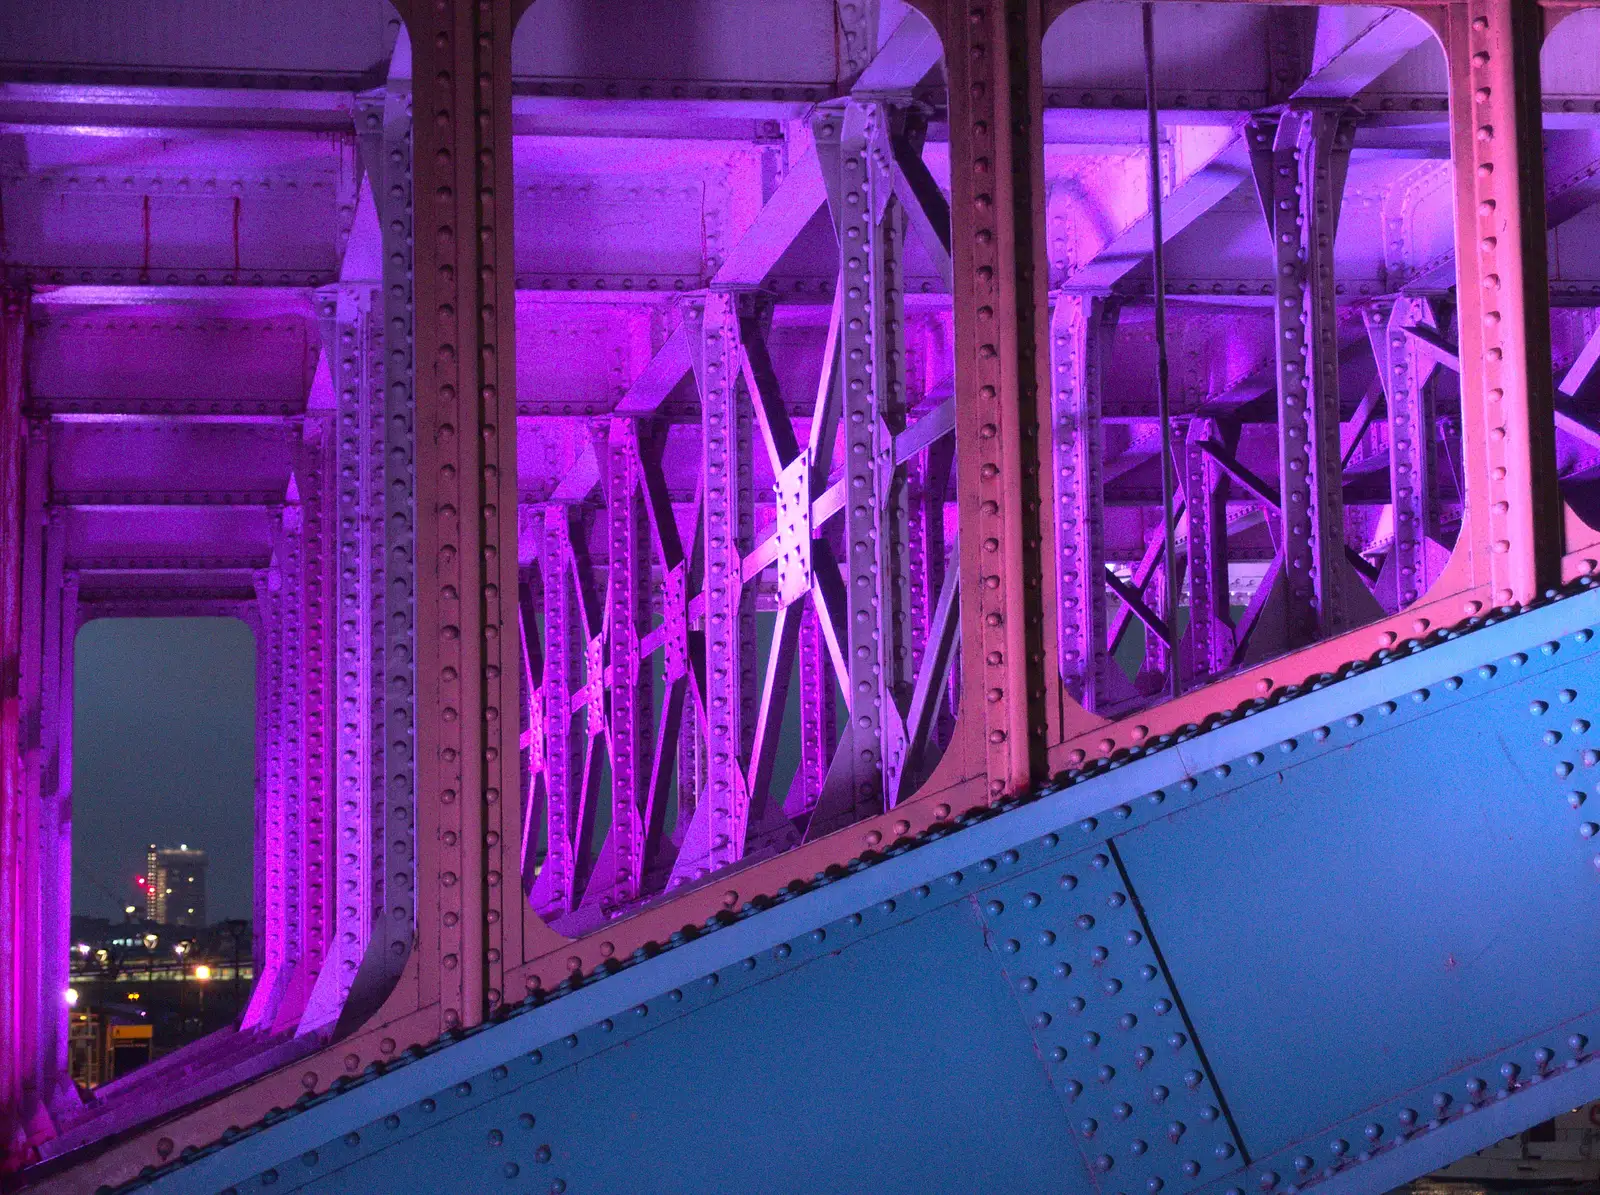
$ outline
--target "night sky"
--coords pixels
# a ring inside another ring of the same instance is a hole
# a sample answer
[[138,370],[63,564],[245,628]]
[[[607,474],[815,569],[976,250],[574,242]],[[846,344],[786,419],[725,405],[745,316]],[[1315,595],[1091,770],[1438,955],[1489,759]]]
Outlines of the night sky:
[[144,905],[133,878],[143,872],[146,845],[199,847],[208,853],[208,921],[252,917],[255,759],[255,639],[247,625],[235,619],[118,619],[91,621],[79,633],[75,652],[72,911],[121,921],[126,904]]

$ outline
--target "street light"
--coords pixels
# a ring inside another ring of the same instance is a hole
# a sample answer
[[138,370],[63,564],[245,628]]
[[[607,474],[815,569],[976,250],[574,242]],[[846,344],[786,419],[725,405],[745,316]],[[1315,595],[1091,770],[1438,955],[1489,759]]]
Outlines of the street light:
[[74,1007],[78,1004],[79,995],[78,991],[74,988],[69,987],[64,991],[63,996],[64,1000],[68,1007]]
[[200,983],[197,990],[198,1000],[199,1031],[204,1032],[205,1026],[205,1001],[207,986],[207,982],[211,977],[211,968],[205,964],[199,964],[194,969],[194,978]]

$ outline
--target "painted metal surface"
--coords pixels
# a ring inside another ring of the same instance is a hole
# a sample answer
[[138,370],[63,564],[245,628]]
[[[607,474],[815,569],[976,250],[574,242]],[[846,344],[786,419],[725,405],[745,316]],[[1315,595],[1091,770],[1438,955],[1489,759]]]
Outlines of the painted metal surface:
[[[1376,1192],[1428,1169],[1444,1135],[1454,1151],[1489,1141],[1599,1092],[1593,822],[1568,797],[1593,728],[1600,600],[1590,585],[1522,616],[1481,619],[1254,704],[1212,726],[1095,767],[1002,812],[976,814],[709,923],[702,929],[437,1045],[121,1189],[169,1191],[362,1188],[633,1190],[645,1173],[651,1188],[960,1190],[976,1182],[1010,1190],[1226,1191],[1321,1186]],[[1532,869],[1549,881],[1514,893],[1476,877]],[[697,1096],[711,1089],[735,1094],[744,1112],[729,1125]],[[907,1036],[891,1007],[908,1000],[931,1013]],[[1556,943],[1530,968],[1518,943],[1533,931]],[[884,1134],[916,1146],[889,1162]],[[771,1100],[783,1089],[806,1091],[803,1102]]]
[[[114,1182],[380,1062],[817,873],[1281,689],[1600,567],[1584,502],[1598,439],[1579,378],[1555,411],[1548,365],[1583,362],[1593,323],[1548,313],[1590,291],[1582,249],[1596,158],[1577,17],[1519,0],[1475,0],[1417,9],[1158,4],[1155,18],[1181,515],[1173,569],[1160,560],[1146,209],[1136,8],[1108,3],[694,5],[591,27],[581,6],[443,3],[351,6],[344,43],[318,45],[321,10],[259,63],[206,22],[147,27],[112,79],[104,39],[70,21],[32,24],[0,98],[0,185],[8,340],[0,455],[14,465],[0,593],[17,595],[5,666],[6,816],[45,833],[8,832],[4,893],[63,943],[60,834],[70,825],[69,630],[85,617],[221,611],[250,620],[261,638],[260,987],[241,1031],[90,1106],[52,1079],[60,1035],[46,945],[0,956],[0,1022],[26,1064],[3,1075],[8,1148],[47,1185]],[[1120,1177],[1136,1140],[1160,1179],[1221,1122],[1134,1137],[1112,1097],[1091,1118]],[[1287,215],[1264,222],[1249,200],[1249,130],[1273,127]],[[1255,1156],[1270,1108],[1207,1142]],[[960,934],[947,926],[922,944],[956,967]],[[1206,986],[1169,959],[1174,1002]],[[1237,94],[1211,88],[1249,46]],[[1556,87],[1539,99],[1540,37]],[[1546,198],[1561,260],[1546,263]],[[1174,670],[1184,695],[1155,704]],[[342,621],[352,595],[372,622]]]

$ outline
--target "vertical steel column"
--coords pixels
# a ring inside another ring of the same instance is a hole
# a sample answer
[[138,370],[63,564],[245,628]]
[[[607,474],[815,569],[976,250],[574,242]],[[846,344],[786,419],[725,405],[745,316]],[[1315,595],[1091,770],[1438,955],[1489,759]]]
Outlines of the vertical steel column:
[[406,4],[416,106],[414,169],[419,204],[413,238],[418,314],[414,326],[417,393],[416,460],[416,562],[422,579],[416,588],[418,887],[432,895],[418,904],[417,1007],[435,1006],[443,1029],[476,1024],[500,1001],[502,971],[522,960],[526,934],[547,932],[506,895],[519,889],[501,882],[514,857],[516,828],[500,795],[515,790],[517,666],[508,643],[517,593],[514,354],[515,282],[510,253],[513,182],[511,154],[511,45],[516,4]]
[[289,706],[285,621],[286,589],[284,563],[287,558],[282,526],[290,511],[286,505],[275,515],[274,546],[269,568],[257,572],[254,579],[262,634],[257,646],[260,660],[258,687],[258,740],[262,745],[258,768],[256,856],[258,863],[258,888],[256,946],[260,969],[243,1022],[246,1027],[273,1028],[282,993],[292,967],[290,913],[293,906],[290,852],[287,739]]
[[1182,456],[1182,504],[1187,517],[1187,569],[1189,577],[1189,620],[1182,643],[1181,676],[1186,687],[1200,686],[1229,667],[1235,650],[1235,634],[1230,612],[1225,494],[1229,479],[1214,459],[1199,448],[1200,443],[1221,441],[1221,433],[1214,419],[1193,418],[1189,423]]
[[382,251],[380,288],[362,291],[360,333],[360,487],[368,571],[359,583],[367,589],[360,608],[366,619],[360,674],[369,687],[362,720],[369,733],[361,763],[370,778],[364,783],[358,856],[363,886],[355,915],[364,919],[352,997],[366,1009],[381,1000],[400,973],[412,943],[415,923],[414,828],[415,741],[413,717],[416,683],[413,628],[414,508],[411,221],[411,104],[408,52],[396,52],[384,90],[358,96],[356,122],[358,152],[378,218]]
[[[72,778],[75,663],[75,639],[79,626],[80,577],[76,569],[64,569],[59,597],[58,693],[56,701],[57,734],[53,804],[56,827],[56,871],[59,906],[46,939],[52,938],[59,969],[55,982],[64,991],[69,982],[73,803]],[[60,1021],[56,1046],[54,1091],[60,1108],[69,1111],[81,1105],[70,1074],[68,1021],[64,1015]]]
[[519,775],[522,833],[519,857],[520,882],[525,895],[531,892],[538,848],[545,822],[539,805],[545,762],[545,731],[542,714],[543,645],[538,615],[538,589],[537,568],[524,569],[519,566],[519,642],[521,657],[522,684],[519,696],[519,727],[521,731],[521,769]]
[[1438,363],[1432,354],[1424,353],[1405,328],[1429,322],[1424,302],[1404,297],[1393,303],[1381,305],[1368,312],[1368,329],[1386,398],[1394,543],[1384,571],[1390,584],[1384,585],[1377,596],[1387,610],[1398,610],[1419,598],[1433,578],[1429,574],[1429,536],[1434,525],[1432,449],[1434,434],[1434,401],[1430,378]]
[[991,798],[1026,789],[1046,773],[1045,748],[1062,729],[1055,637],[1054,499],[1048,445],[1040,430],[1049,394],[1040,390],[1049,354],[1044,233],[1042,31],[1043,6],[1026,0],[988,0],[955,13],[943,33],[950,102],[951,207],[958,391],[970,400],[957,405],[956,432],[961,449],[961,676],[985,701],[965,706],[981,739],[964,740],[984,754],[968,763],[986,774]]
[[[22,734],[20,701],[26,489],[25,449],[27,426],[24,415],[25,372],[23,366],[28,300],[25,290],[0,289],[0,933],[12,944],[24,941],[26,853],[27,841],[23,818],[24,776],[21,764]],[[24,1082],[27,1052],[22,1031],[28,997],[24,987],[23,950],[0,951],[0,1138],[9,1144],[25,1134]]]
[[699,322],[691,331],[696,379],[701,391],[705,517],[704,594],[706,787],[697,806],[673,873],[673,881],[687,880],[737,861],[743,856],[749,809],[744,767],[754,732],[755,668],[754,586],[744,585],[740,566],[753,534],[752,459],[753,417],[740,374],[737,298],[729,294],[712,294],[690,318]]
[[[60,616],[61,636],[59,682],[56,781],[56,791],[61,821],[62,859],[70,862],[72,837],[74,696],[76,635],[80,627],[80,575],[76,568],[64,570],[60,599]],[[70,866],[63,866],[63,881],[70,884]],[[62,927],[64,934],[71,926],[64,922]]]
[[[296,467],[300,483],[301,537],[301,587],[295,627],[301,647],[303,762],[303,787],[298,794],[302,810],[303,911],[302,916],[302,981],[307,1004],[326,961],[334,930],[333,877],[335,833],[328,751],[332,733],[329,697],[332,655],[326,616],[333,599],[333,571],[330,567],[329,486],[331,439],[328,412],[316,411],[306,414]],[[314,1015],[308,1022],[302,1013],[302,1029],[316,1028]]]
[[69,975],[71,882],[70,849],[70,817],[65,817],[59,787],[62,738],[61,729],[62,600],[65,578],[66,511],[52,503],[46,516],[42,638],[40,663],[38,828],[39,836],[39,921],[34,931],[40,941],[42,1015],[40,1020],[39,1075],[40,1092],[52,1107],[71,1108],[79,1102],[67,1069],[68,1010],[55,994],[66,991]]
[[[272,940],[269,924],[269,894],[280,868],[270,866],[266,853],[270,837],[269,814],[275,799],[274,747],[275,723],[273,712],[276,679],[269,568],[252,569],[253,600],[248,621],[254,633],[256,649],[255,720],[254,884],[252,906],[253,929],[251,954],[256,980],[240,1024],[246,1028],[258,1028],[262,1019],[262,994],[275,986],[269,971],[267,944]],[[273,958],[270,971],[275,975],[281,962]]]
[[[909,651],[911,675],[917,679],[907,706],[907,765],[890,796],[901,797],[913,791],[928,776],[929,744],[940,745],[949,727],[943,725],[946,703],[942,690],[942,676],[923,677],[925,667],[939,668],[938,659],[928,660],[940,651],[939,605],[946,578],[954,563],[947,560],[945,508],[955,447],[952,436],[943,436],[905,464],[908,496],[907,570],[910,578],[910,608],[902,626],[902,647]],[[937,708],[927,720],[926,742],[918,743],[916,693],[926,684]]]
[[1339,437],[1338,349],[1333,250],[1354,128],[1343,108],[1317,108],[1253,124],[1248,133],[1257,189],[1274,248],[1274,296],[1279,414],[1280,493],[1288,599],[1286,647],[1299,647],[1346,628],[1343,500]]
[[[666,675],[670,678],[681,670],[687,695],[683,703],[675,773],[676,807],[673,837],[680,845],[685,841],[707,781],[706,725],[704,712],[703,633],[691,633],[688,609],[689,593],[703,590],[704,548],[704,493],[702,464],[702,480],[692,520],[693,529],[688,548],[663,577],[663,619],[666,630],[664,653]],[[663,484],[656,491],[663,499],[659,510],[672,512]],[[671,524],[669,534],[676,535],[676,523]]]
[[606,691],[609,703],[607,741],[611,766],[611,825],[607,841],[583,900],[607,910],[638,900],[642,887],[645,833],[641,795],[650,774],[650,742],[645,730],[650,720],[651,697],[639,650],[640,627],[647,621],[648,572],[640,487],[637,428],[633,419],[612,418],[604,448],[607,457],[605,522],[608,558]]
[[1489,548],[1487,574],[1495,603],[1525,602],[1559,581],[1562,532],[1556,469],[1539,53],[1543,35],[1543,12],[1535,0],[1471,0],[1449,5],[1445,25],[1453,144],[1457,154],[1455,216],[1464,450],[1469,481],[1467,523]]
[[335,700],[333,710],[334,770],[330,965],[322,969],[303,1026],[327,1024],[337,1017],[351,991],[377,915],[374,868],[382,868],[382,685],[375,680],[382,675],[383,525],[383,390],[381,354],[381,301],[375,288],[343,286],[318,292],[324,351],[336,398],[332,453],[334,541],[335,547],[333,665]]
[[[593,838],[600,804],[607,728],[604,615],[605,597],[590,547],[598,523],[600,536],[605,536],[604,519],[585,505],[575,505],[569,512],[570,537],[568,559],[576,598],[577,628],[584,683],[573,694],[572,715],[582,723],[580,783],[577,788],[572,834],[574,858],[573,904],[576,908],[593,874],[598,855]],[[591,428],[597,454],[604,452],[604,429]]]
[[847,684],[850,694],[848,821],[882,810],[904,764],[905,736],[900,694],[909,697],[914,679],[903,635],[908,593],[905,560],[907,521],[903,481],[896,478],[892,437],[905,423],[903,257],[905,214],[893,192],[888,105],[851,102],[842,110],[824,111],[813,123],[841,254],[844,295],[839,351],[844,437]]
[[46,1038],[45,1022],[57,1019],[61,1006],[44,988],[49,945],[38,931],[38,919],[44,898],[43,888],[55,880],[43,871],[45,863],[42,835],[42,735],[44,599],[49,490],[49,426],[46,420],[29,418],[24,460],[22,595],[19,673],[22,775],[19,848],[21,917],[17,926],[18,964],[23,992],[20,1001],[24,1115],[34,1115],[51,1093],[41,1086]]
[[1109,696],[1104,539],[1102,389],[1111,341],[1119,315],[1119,304],[1111,298],[1059,295],[1053,307],[1050,330],[1056,517],[1058,665],[1066,693],[1090,712],[1097,712]]
[[529,898],[532,907],[548,918],[571,910],[575,896],[574,806],[577,793],[573,764],[577,746],[572,730],[572,674],[577,622],[569,578],[570,533],[566,506],[548,503],[539,510],[537,532],[543,620],[543,671],[537,700],[541,703],[540,719],[544,728],[543,767],[547,851]]
[[[272,1029],[283,1029],[297,1018],[309,989],[306,958],[306,824],[305,737],[306,727],[304,638],[302,620],[305,593],[304,512],[298,485],[294,478],[281,517],[277,543],[281,554],[281,584],[275,609],[282,644],[280,797],[282,814],[282,853],[267,856],[280,860],[284,875],[282,918],[284,927],[286,986]],[[304,435],[303,425],[295,428],[296,438]]]
[[932,478],[926,453],[921,453],[904,464],[907,505],[906,555],[907,601],[904,621],[909,670],[913,677],[919,673],[925,653],[932,616],[932,605],[937,593],[937,585],[929,586],[929,573],[942,553],[943,545],[941,512],[932,501]]
[[[373,513],[384,521],[380,535],[382,600],[373,605],[374,649],[382,651],[382,661],[373,660],[373,680],[381,690],[374,707],[382,719],[374,752],[376,821],[372,829],[374,907],[384,913],[374,932],[373,983],[382,992],[399,976],[412,947],[417,924],[416,843],[417,802],[416,713],[418,686],[414,588],[417,561],[415,429],[416,425],[413,355],[412,172],[412,104],[410,76],[391,68],[381,114],[380,160],[368,160],[369,179],[379,217],[383,253],[381,331],[374,348],[382,351],[382,400],[371,413],[383,423],[374,447],[384,455],[373,481],[384,488]],[[366,129],[377,111],[362,114]],[[374,146],[369,136],[362,144],[369,152]]]

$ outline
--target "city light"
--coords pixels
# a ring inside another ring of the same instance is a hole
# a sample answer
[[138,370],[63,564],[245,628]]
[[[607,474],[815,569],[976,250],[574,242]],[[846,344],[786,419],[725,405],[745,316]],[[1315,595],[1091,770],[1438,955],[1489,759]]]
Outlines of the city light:
[[138,1001],[141,997],[139,992],[129,992],[126,998],[130,1001]]
[[91,948],[87,943],[78,943],[76,949],[80,956],[86,957],[90,954]]
[[194,978],[201,981],[208,980],[211,976],[211,970],[208,965],[201,964],[195,967]]
[[184,942],[174,943],[173,948],[177,956],[181,957],[188,951],[188,944]]
[[63,994],[65,1003],[70,1007],[74,1007],[78,1004],[79,995],[78,991],[74,988],[68,987]]
[[129,905],[124,908],[125,915],[132,917],[137,911],[135,905]]
[[154,950],[158,943],[158,936],[154,933],[146,933],[143,938],[143,944],[147,950]]

